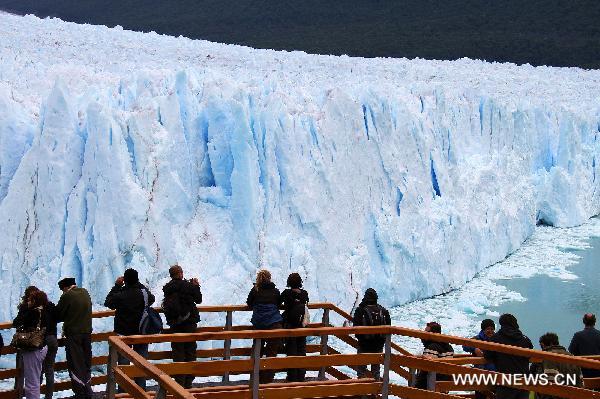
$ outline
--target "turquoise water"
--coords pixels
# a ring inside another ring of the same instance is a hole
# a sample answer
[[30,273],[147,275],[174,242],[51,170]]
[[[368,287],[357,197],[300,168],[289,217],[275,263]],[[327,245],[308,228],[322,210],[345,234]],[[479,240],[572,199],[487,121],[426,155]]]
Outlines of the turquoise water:
[[491,309],[500,313],[512,313],[518,318],[522,332],[530,337],[535,347],[539,346],[538,341],[540,336],[548,331],[558,333],[561,345],[568,347],[572,336],[575,332],[583,328],[582,317],[585,312],[593,312],[600,318],[600,238],[590,238],[591,248],[571,251],[581,257],[578,263],[569,268],[579,278],[574,280],[563,280],[543,275],[537,275],[530,278],[520,278],[499,281],[502,285],[521,294],[527,300],[523,302],[508,302]]

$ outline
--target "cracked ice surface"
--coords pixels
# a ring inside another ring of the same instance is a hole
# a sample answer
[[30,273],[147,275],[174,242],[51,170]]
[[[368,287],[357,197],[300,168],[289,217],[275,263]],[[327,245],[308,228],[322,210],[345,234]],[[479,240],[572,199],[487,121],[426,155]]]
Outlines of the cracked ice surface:
[[455,62],[396,59],[365,59],[262,50],[36,18],[0,15],[0,220],[0,307],[3,320],[11,316],[24,286],[35,283],[57,300],[56,280],[70,274],[91,291],[96,304],[101,304],[115,277],[133,266],[158,295],[169,265],[179,261],[189,275],[201,276],[206,303],[242,303],[259,264],[271,268],[280,287],[290,271],[300,271],[313,300],[329,300],[350,310],[366,286],[376,287],[385,305],[395,305],[458,288],[484,268],[512,254],[533,232],[537,221],[560,226],[577,226],[600,212],[597,173],[599,123],[600,71],[496,64],[464,59]]

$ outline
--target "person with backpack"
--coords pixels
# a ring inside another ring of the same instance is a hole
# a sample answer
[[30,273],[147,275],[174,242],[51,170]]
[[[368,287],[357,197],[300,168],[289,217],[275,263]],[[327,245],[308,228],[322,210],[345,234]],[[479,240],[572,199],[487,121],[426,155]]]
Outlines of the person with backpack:
[[[189,280],[185,280],[183,270],[180,265],[174,265],[170,267],[169,272],[171,279],[163,288],[164,297],[162,306],[165,317],[170,328],[170,333],[192,333],[196,332],[197,324],[200,320],[197,304],[202,304],[202,295],[199,282],[197,278],[193,278]],[[188,362],[197,360],[196,351],[197,348],[195,340],[190,342],[172,342],[171,344],[174,362]],[[181,386],[187,389],[191,388],[193,383],[194,375],[179,375],[174,378]]]
[[93,394],[91,386],[91,375],[92,353],[91,343],[92,323],[92,305],[91,298],[87,290],[76,285],[75,277],[62,278],[58,283],[59,289],[63,292],[56,307],[57,321],[63,321],[63,334],[65,338],[65,345],[66,359],[75,399],[91,399]]
[[[454,356],[454,351],[452,347],[449,343],[434,341],[436,340],[429,340],[423,339],[422,341],[424,349],[423,350],[422,357],[428,359],[436,359],[450,357]],[[429,373],[426,371],[420,370],[417,375],[415,388],[428,389],[428,381]],[[425,331],[436,334],[441,334],[442,328],[440,324],[434,321],[427,323]],[[449,377],[445,375],[436,375],[436,381],[442,381],[449,380]]]
[[[378,295],[374,288],[368,288],[365,292],[363,299],[355,311],[353,318],[353,326],[374,326],[391,325],[391,319],[388,310],[378,304]],[[357,353],[382,353],[385,342],[385,335],[377,334],[358,334],[357,338],[359,346]],[[381,379],[380,372],[380,364],[372,364],[370,372],[375,379]],[[366,365],[358,366],[357,374],[358,378],[362,378],[366,375],[367,369]]]
[[[308,293],[302,287],[302,277],[297,273],[292,273],[288,276],[287,283],[287,288],[281,294],[280,301],[284,311],[282,315],[283,321],[283,327],[289,329],[306,327],[308,318],[308,310],[307,305],[309,301]],[[288,337],[286,340],[286,354],[289,356],[306,356],[306,337]],[[305,377],[305,369],[288,369],[287,374],[287,382],[303,382]]]
[[[530,370],[532,374],[545,374],[551,383],[559,383],[564,384],[575,378],[575,387],[583,387],[583,378],[581,368],[576,365],[561,363],[550,360],[544,360],[540,363],[536,363],[532,364]],[[564,355],[573,355],[562,346],[560,346],[557,334],[549,332],[540,337],[539,342],[540,346],[543,351]],[[536,393],[535,399],[560,399],[556,396],[548,395]]]
[[[530,349],[534,348],[529,338],[522,333],[519,328],[518,322],[515,316],[511,314],[502,314],[499,319],[500,329],[490,338],[490,342]],[[529,360],[527,357],[512,355],[505,353],[485,350],[484,355],[485,359],[494,363],[497,372],[508,374],[515,374],[524,375],[529,373]],[[528,399],[529,394],[527,391],[505,386],[497,386],[495,390],[497,399]]]
[[[256,278],[256,282],[248,295],[246,303],[253,312],[251,322],[254,328],[258,330],[281,329],[282,327],[283,318],[279,312],[280,297],[280,293],[271,279],[271,274],[267,269],[262,269],[257,272]],[[262,343],[260,351],[261,356],[270,357],[276,357],[281,346],[281,341],[279,338],[261,339]],[[259,376],[259,383],[269,383],[273,382],[275,374],[275,370],[261,370]]]
[[42,374],[42,370],[43,362],[46,356],[47,348],[45,341],[46,330],[50,323],[51,317],[48,307],[48,299],[46,293],[36,288],[26,296],[26,302],[21,304],[18,309],[18,313],[13,322],[13,326],[20,332],[30,332],[39,331],[37,342],[20,340],[14,338],[12,344],[15,345],[22,357],[23,363],[24,391],[26,399],[40,399],[40,378]]
[[[145,310],[154,303],[155,299],[154,295],[142,284],[139,281],[138,272],[134,269],[130,268],[124,271],[124,275],[117,278],[113,287],[107,295],[104,305],[110,309],[115,310],[114,323],[114,332],[119,335],[136,335],[144,333],[140,327]],[[146,359],[148,356],[148,344],[134,344],[132,348]],[[142,389],[146,390],[146,379],[141,377],[134,380]],[[123,365],[129,364],[129,360],[119,354],[118,364]]]

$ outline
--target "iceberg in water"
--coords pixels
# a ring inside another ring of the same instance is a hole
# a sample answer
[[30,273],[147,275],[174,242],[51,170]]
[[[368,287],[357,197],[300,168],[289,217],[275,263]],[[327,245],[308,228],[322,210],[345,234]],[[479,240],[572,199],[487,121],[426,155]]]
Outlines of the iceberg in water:
[[199,275],[207,304],[243,303],[258,267],[269,267],[280,286],[290,272],[299,271],[313,300],[328,300],[351,310],[367,286],[375,287],[388,306],[444,292],[463,284],[479,271],[512,253],[531,235],[537,222],[564,227],[580,224],[600,212],[597,160],[600,156],[600,71],[493,64],[465,59],[452,62],[397,59],[361,59],[262,50],[36,18],[0,15],[0,252],[1,319],[12,317],[23,288],[33,283],[58,298],[57,279],[74,275],[100,305],[116,277],[132,266],[160,298],[170,264],[182,264],[188,277]]

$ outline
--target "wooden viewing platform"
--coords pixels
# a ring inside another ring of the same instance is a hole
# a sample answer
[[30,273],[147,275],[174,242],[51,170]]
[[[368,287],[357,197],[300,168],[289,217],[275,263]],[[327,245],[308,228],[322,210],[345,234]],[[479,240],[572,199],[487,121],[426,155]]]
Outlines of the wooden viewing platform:
[[[351,320],[351,316],[331,303],[311,303],[308,308],[322,313],[321,321],[300,329],[252,330],[251,326],[233,324],[233,312],[249,312],[248,307],[240,305],[220,306],[199,306],[200,313],[225,313],[225,325],[200,327],[195,334],[169,334],[168,330],[158,335],[117,336],[113,332],[92,334],[92,342],[109,342],[108,354],[93,357],[92,365],[106,365],[106,374],[93,376],[92,385],[106,384],[105,396],[109,398],[138,399],[191,399],[195,398],[228,399],[260,399],[328,398],[368,396],[386,399],[391,396],[409,399],[472,397],[474,389],[485,390],[485,386],[457,386],[451,381],[435,381],[435,374],[500,374],[470,366],[484,363],[484,358],[462,355],[436,360],[426,359],[413,355],[393,342],[394,337],[408,337],[475,347],[527,357],[532,361],[551,360],[592,369],[600,369],[600,357],[577,357],[526,349],[394,326],[368,327],[333,327],[330,322],[330,314],[342,321]],[[147,343],[188,342],[189,341],[216,341],[222,348],[197,350],[197,362],[171,362],[171,351],[151,351],[147,360],[142,357],[128,345]],[[306,336],[320,337],[319,344],[307,344],[307,356],[260,358],[259,351],[261,339]],[[585,388],[554,385],[518,387],[526,390],[571,399],[600,398],[600,393],[591,389],[600,388],[600,378],[585,379]],[[354,348],[359,347],[355,334],[382,334],[386,336],[384,353],[370,354],[340,353],[330,345],[329,337],[333,337]],[[316,377],[301,383],[276,382],[268,384],[258,384],[258,375],[261,370],[285,370],[291,368],[302,368],[319,372]],[[22,390],[21,366],[0,371],[0,380],[15,378],[15,389],[0,392],[0,399],[17,398]],[[352,369],[374,363],[382,364],[382,379],[355,378]],[[191,374],[198,377],[212,377],[211,381],[190,389],[183,388],[171,377],[179,374]],[[419,370],[429,371],[428,390],[413,388],[415,373]],[[132,380],[137,377],[145,377],[156,385],[152,391],[144,391]],[[232,347],[232,340],[254,341],[252,347]],[[67,381],[55,383],[55,391],[71,390],[71,383]],[[93,313],[94,319],[114,316],[113,310]],[[131,365],[117,365],[118,354],[130,360]],[[66,362],[57,362],[54,370],[66,370]],[[12,347],[4,347],[2,354],[16,353]],[[232,381],[232,375],[247,375],[246,379]],[[390,379],[390,372],[399,375],[394,384]],[[1,323],[0,329],[12,328],[10,323]],[[116,383],[126,392],[116,393]]]

